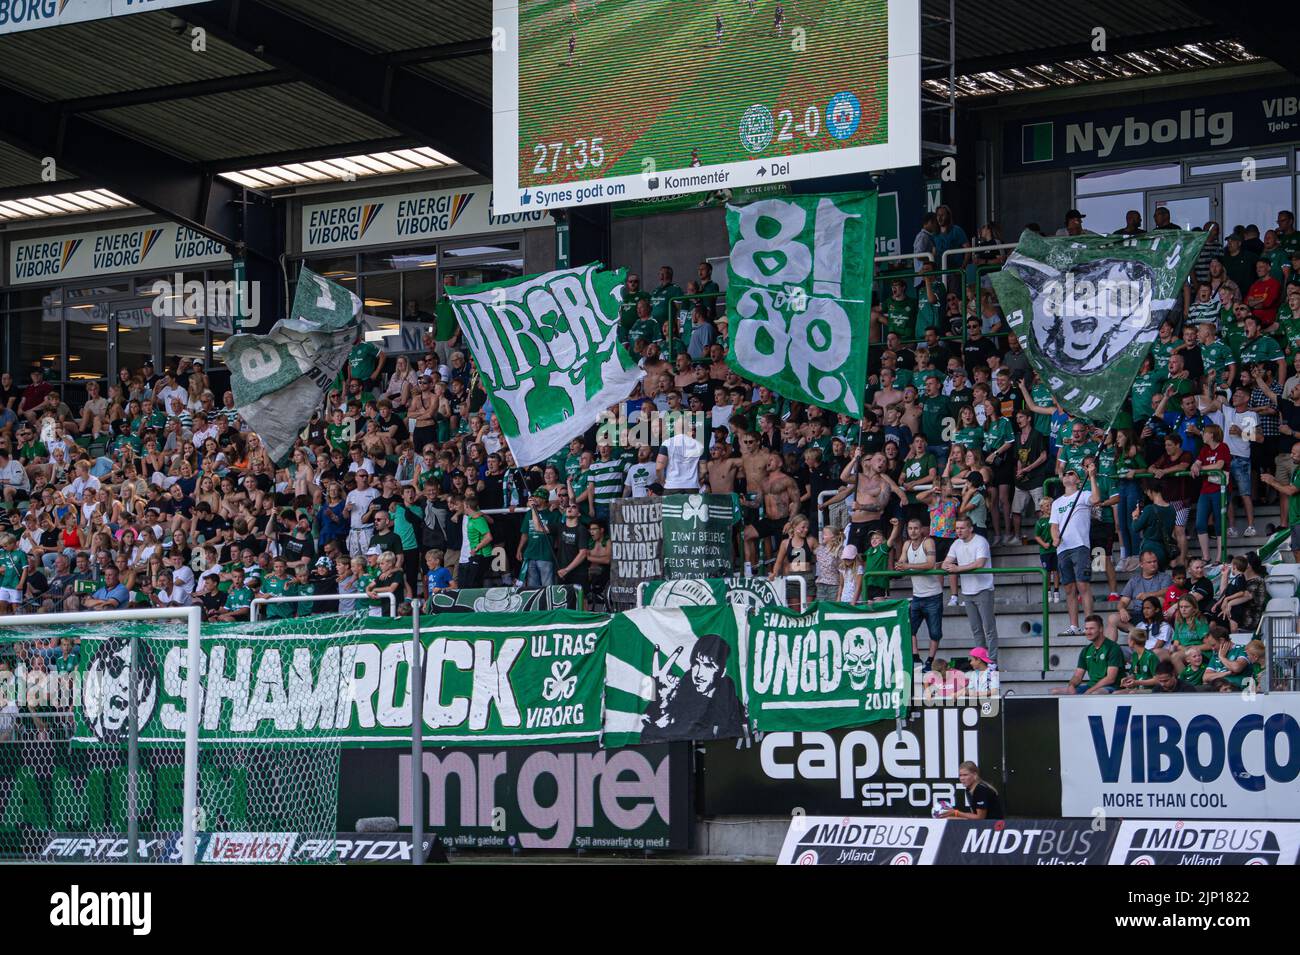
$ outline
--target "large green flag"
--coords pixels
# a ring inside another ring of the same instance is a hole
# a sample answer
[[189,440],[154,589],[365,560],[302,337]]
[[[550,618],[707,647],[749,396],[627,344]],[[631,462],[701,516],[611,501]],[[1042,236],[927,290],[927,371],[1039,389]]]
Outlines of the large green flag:
[[1124,402],[1164,318],[1180,309],[1183,285],[1208,236],[1205,232],[1159,231],[1132,238],[1121,236],[1067,236],[1048,238],[1026,231],[1001,271],[992,274],[991,281],[1010,329],[1020,338],[1029,360],[1064,411],[1072,416],[1109,427]]
[[764,731],[827,730],[905,716],[909,699],[911,630],[906,599],[875,602],[869,609],[847,604],[816,602],[804,613],[769,607],[750,619],[748,630],[742,637],[742,670],[745,674],[745,702],[753,729]]
[[471,349],[483,384],[517,464],[522,467],[543,461],[589,429],[606,408],[627,398],[644,373],[618,342],[618,303],[625,272],[603,272],[598,263],[470,287],[448,287],[443,289]]
[[267,335],[239,334],[227,338],[220,353],[230,373],[231,387],[240,415],[259,436],[273,460],[282,461],[343,367],[356,337],[361,301],[354,293],[303,267],[300,273],[291,316],[276,323]]
[[736,737],[744,732],[744,718],[740,701],[739,640],[745,624],[744,610],[726,604],[713,607],[641,608],[616,615],[611,621],[605,680],[604,746],[611,747],[639,743]]
[[[201,643],[203,683],[200,739],[215,744],[324,743],[407,746],[411,737],[411,620],[351,614],[248,623],[205,625]],[[608,615],[559,611],[424,617],[424,738],[434,744],[499,746],[595,741],[600,735]],[[139,634],[140,742],[151,745],[184,743],[187,720],[188,652],[184,629],[129,623],[81,630],[82,705],[77,709],[75,741],[84,744],[125,740],[131,634]]]
[[727,308],[730,321],[728,365],[743,377],[767,386],[782,396],[860,418],[865,392],[877,197],[875,192],[767,198],[747,205],[726,207],[731,250],[728,268]]

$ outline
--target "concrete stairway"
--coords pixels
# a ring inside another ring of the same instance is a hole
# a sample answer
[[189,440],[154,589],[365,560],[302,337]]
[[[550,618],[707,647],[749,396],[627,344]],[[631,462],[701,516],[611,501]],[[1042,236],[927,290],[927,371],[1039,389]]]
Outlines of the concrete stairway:
[[[1049,603],[1046,672],[1044,666],[1041,579],[1037,573],[995,576],[995,605],[997,612],[1000,683],[1003,691],[1027,696],[1046,693],[1050,687],[1066,682],[1072,674],[1077,657],[1086,640],[1081,636],[1061,636],[1069,624],[1065,601]],[[940,657],[963,657],[975,646],[963,606],[947,606],[947,588],[945,583],[944,638],[940,647]],[[1260,548],[1279,521],[1276,505],[1256,510],[1257,536],[1228,538],[1230,557]],[[1038,545],[998,545],[993,548],[994,567],[1038,567]],[[1119,606],[1108,601],[1109,590],[1104,573],[1094,572],[1092,591],[1095,611],[1104,617]],[[905,579],[891,581],[890,597],[909,597],[912,589]],[[922,625],[920,647],[923,657],[927,648],[928,630]],[[1193,534],[1189,544],[1189,556],[1199,556],[1199,546]],[[1132,573],[1117,572],[1117,586],[1120,591]],[[1218,555],[1219,539],[1211,537],[1211,554]],[[1244,517],[1238,508],[1237,529],[1244,529]],[[1291,560],[1289,550],[1283,550],[1283,560]]]

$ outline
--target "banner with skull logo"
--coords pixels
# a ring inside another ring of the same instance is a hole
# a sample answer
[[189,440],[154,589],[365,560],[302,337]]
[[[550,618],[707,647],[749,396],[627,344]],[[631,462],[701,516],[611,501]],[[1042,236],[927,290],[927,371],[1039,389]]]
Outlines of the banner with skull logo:
[[1002,270],[990,277],[1008,326],[1020,338],[1029,360],[1065,413],[1109,428],[1126,398],[1164,318],[1179,315],[1183,286],[1208,234],[1179,231],[1160,231],[1133,238],[1122,236],[1066,236],[1046,238],[1026,230]]
[[873,275],[877,198],[875,191],[763,199],[743,206],[728,205],[726,217],[731,246],[728,268],[727,308],[731,324],[727,364],[740,375],[787,398],[858,417],[862,415],[866,383],[868,330]]
[[911,634],[907,600],[878,601],[869,608],[819,601],[802,613],[770,607],[750,619],[747,632],[742,634],[742,670],[745,674],[744,702],[753,729],[763,731],[817,731],[859,725],[905,716],[910,693],[910,660]]
[[742,608],[724,605],[669,608],[646,607],[615,615],[610,622],[605,678],[604,746],[611,747],[640,743],[731,738],[743,735],[745,723],[741,702],[740,636],[747,622]]

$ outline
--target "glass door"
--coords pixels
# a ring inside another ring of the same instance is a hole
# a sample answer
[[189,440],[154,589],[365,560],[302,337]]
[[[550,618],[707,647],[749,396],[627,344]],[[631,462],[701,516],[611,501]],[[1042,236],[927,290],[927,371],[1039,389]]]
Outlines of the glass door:
[[1219,217],[1220,201],[1220,188],[1218,184],[1209,184],[1202,186],[1189,187],[1178,189],[1156,189],[1147,192],[1148,204],[1147,229],[1155,227],[1155,209],[1168,208],[1171,226],[1182,229],[1200,229],[1209,221],[1217,221]]
[[157,361],[154,345],[155,319],[148,300],[112,305],[108,328],[112,373],[116,376],[119,370],[125,368],[131,375],[138,375],[146,361]]

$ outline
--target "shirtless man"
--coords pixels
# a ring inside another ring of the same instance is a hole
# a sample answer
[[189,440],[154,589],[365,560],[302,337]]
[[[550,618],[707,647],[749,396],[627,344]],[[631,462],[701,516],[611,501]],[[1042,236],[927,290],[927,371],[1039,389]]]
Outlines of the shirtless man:
[[749,488],[762,487],[764,515],[753,525],[745,527],[745,542],[747,563],[754,564],[759,553],[759,541],[767,542],[769,553],[775,553],[774,541],[784,536],[786,523],[799,510],[800,492],[797,482],[783,471],[782,456],[774,452],[764,452],[758,456],[766,459],[764,479],[758,484],[748,484]]
[[[855,448],[852,458],[839,475],[842,482],[854,481],[851,492],[853,496],[850,523],[845,540],[846,549],[850,545],[856,549],[855,554],[865,552],[872,529],[884,532],[883,518],[890,494],[895,494],[903,507],[907,506],[906,494],[885,472],[885,455],[877,452],[864,456],[860,446]],[[851,489],[847,486],[827,503],[827,507],[848,497]]]
[[766,478],[769,452],[761,446],[756,431],[738,430],[741,453],[740,457],[741,469],[744,476],[744,486],[740,498],[744,516],[745,532],[745,560],[751,566],[757,561],[756,532],[753,536],[749,533],[757,527],[760,511],[760,496]]
[[711,446],[709,460],[701,462],[701,490],[706,493],[729,494],[736,490],[736,479],[743,471],[741,459],[730,454],[730,446],[724,442],[716,442]]

